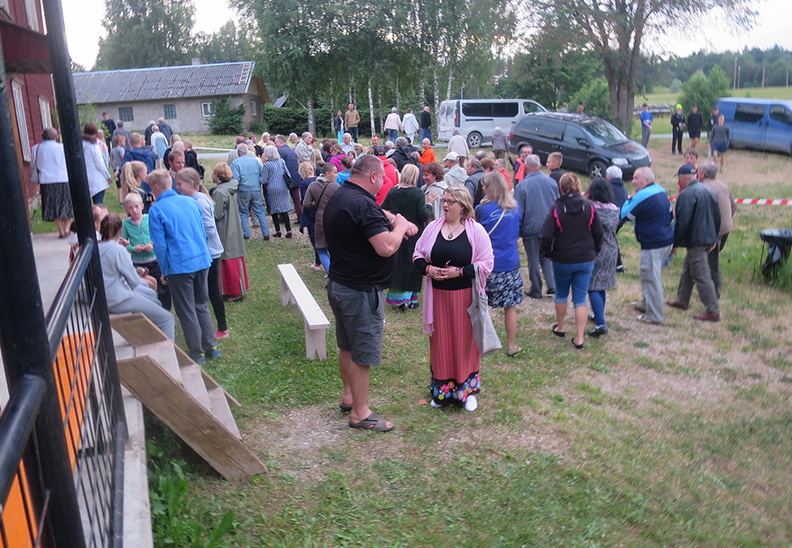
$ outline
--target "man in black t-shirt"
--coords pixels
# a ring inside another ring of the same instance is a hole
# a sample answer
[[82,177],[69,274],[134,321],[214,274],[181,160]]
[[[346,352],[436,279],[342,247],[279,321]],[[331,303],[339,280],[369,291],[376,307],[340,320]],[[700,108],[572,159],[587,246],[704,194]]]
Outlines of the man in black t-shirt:
[[696,149],[701,133],[703,126],[703,118],[701,113],[699,112],[697,104],[693,104],[691,108],[691,113],[688,115],[687,122],[688,133],[691,140],[691,148]]
[[384,169],[381,161],[374,156],[366,155],[359,158],[353,167],[348,181],[332,195],[324,210],[324,230],[330,261],[327,289],[328,299],[336,320],[336,336],[339,349],[339,364],[344,387],[344,395],[339,406],[343,411],[350,411],[349,427],[389,432],[394,425],[370,411],[367,400],[371,366],[380,366],[384,312],[384,297],[382,291],[389,286],[394,265],[393,255],[400,247],[402,240],[417,233],[417,227],[400,215],[392,215],[377,206],[374,197],[383,185]]

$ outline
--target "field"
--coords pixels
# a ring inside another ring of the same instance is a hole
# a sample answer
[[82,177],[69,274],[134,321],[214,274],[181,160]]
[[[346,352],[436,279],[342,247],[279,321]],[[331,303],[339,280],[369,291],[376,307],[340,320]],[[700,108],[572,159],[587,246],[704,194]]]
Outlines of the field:
[[[518,312],[518,342],[525,351],[510,359],[500,352],[483,360],[480,408],[474,413],[428,407],[428,338],[421,330],[420,311],[386,311],[384,366],[372,372],[371,407],[397,424],[393,433],[377,434],[352,430],[337,407],[341,394],[333,329],[328,333],[328,360],[323,362],[305,360],[303,323],[295,307],[281,307],[277,263],[292,262],[329,316],[322,273],[309,268],[313,255],[306,237],[273,241],[249,240],[248,255],[251,289],[243,302],[227,305],[232,338],[220,342],[224,357],[208,364],[209,372],[243,403],[237,417],[246,443],[267,463],[270,473],[234,483],[223,480],[156,420],[148,416],[150,478],[157,546],[208,546],[212,531],[225,546],[530,546],[779,546],[792,544],[792,348],[790,344],[792,268],[788,263],[777,281],[767,284],[758,273],[764,250],[757,231],[772,227],[792,227],[792,207],[740,206],[723,258],[722,322],[703,325],[690,317],[702,308],[695,294],[690,312],[667,309],[667,325],[650,327],[637,322],[630,303],[639,299],[638,247],[629,226],[619,234],[626,269],[608,299],[609,336],[587,341],[583,352],[549,333],[554,318],[552,300],[522,302]],[[787,156],[730,151],[724,177],[737,197],[791,198],[790,160]],[[675,194],[674,174],[681,161],[669,154],[670,140],[653,139],[650,144],[657,181]],[[673,297],[682,265],[678,257],[662,274],[667,297]],[[495,324],[503,337],[503,315],[493,310]]]
[[[766,87],[764,88],[743,88],[730,90],[731,97],[745,97],[775,99],[786,100],[792,100],[792,87]],[[639,105],[645,102],[649,104],[677,104],[680,93],[673,93],[667,88],[656,86],[653,92],[642,96],[636,94],[635,104]]]

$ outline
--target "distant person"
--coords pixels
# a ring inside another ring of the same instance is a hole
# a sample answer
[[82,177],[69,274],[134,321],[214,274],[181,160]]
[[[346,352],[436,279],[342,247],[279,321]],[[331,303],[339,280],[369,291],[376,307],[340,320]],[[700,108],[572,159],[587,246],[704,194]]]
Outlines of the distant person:
[[59,238],[67,238],[70,233],[71,218],[74,216],[71,198],[63,144],[57,141],[58,137],[58,130],[48,127],[42,131],[42,142],[34,146],[32,152],[32,169],[37,170],[41,196],[43,221],[49,222],[54,221],[59,231]]
[[102,120],[100,124],[104,129],[104,133],[107,147],[111,148],[112,141],[113,135],[117,128],[116,122],[111,118],[109,116],[107,112],[102,112]]
[[724,115],[720,114],[717,120],[717,125],[712,127],[710,141],[712,156],[715,162],[720,164],[720,172],[722,173],[724,169],[725,155],[731,143],[731,137],[730,128],[725,125],[725,119]]
[[105,192],[109,185],[110,175],[106,164],[105,164],[98,135],[98,126],[92,122],[85,124],[82,139],[82,146],[83,150],[85,167],[88,180],[89,191],[94,204],[103,204]]
[[525,178],[525,171],[524,162],[525,158],[533,153],[532,145],[526,144],[521,147],[519,151],[520,156],[514,163],[512,167],[514,172],[514,180],[513,187],[516,188],[519,183]]
[[169,147],[169,139],[159,130],[159,126],[155,125],[152,128],[152,133],[150,137],[151,145],[155,152],[158,160],[162,161],[162,165],[164,166],[165,153]]
[[344,125],[346,129],[350,134],[354,142],[358,142],[358,127],[360,120],[360,116],[353,103],[349,103],[347,111],[344,116]]
[[458,161],[463,167],[467,159],[470,155],[470,152],[466,140],[462,137],[461,132],[457,129],[452,131],[452,136],[448,143],[448,153],[455,152],[458,156]]
[[415,136],[420,128],[418,120],[413,112],[413,108],[408,108],[406,113],[402,121],[403,130],[409,140],[410,144],[415,144]]
[[424,139],[429,139],[431,145],[433,146],[432,135],[432,119],[430,110],[429,106],[424,106],[423,110],[422,110],[420,119],[421,135],[421,141],[423,142]]
[[484,196],[483,189],[481,185],[481,180],[484,174],[484,172],[480,161],[476,159],[469,160],[465,167],[467,173],[467,177],[465,181],[465,186],[470,193],[473,200],[473,205],[474,209],[479,205]]
[[[623,180],[623,173],[620,167],[611,165],[606,169],[606,180],[610,185],[613,197],[612,202],[616,205],[619,211],[628,198],[628,193]],[[623,273],[624,267],[617,239],[616,243],[617,247],[617,255],[616,272]],[[621,221],[617,227],[616,232],[619,231],[623,223]]]
[[[224,250],[221,259],[222,296],[227,301],[232,302],[241,300],[249,287],[245,256],[246,252],[238,206],[237,194],[239,185],[238,181],[234,179],[231,168],[225,162],[220,162],[215,167],[212,174],[212,179],[216,186],[209,192],[215,203],[214,211],[217,229]],[[228,333],[217,332],[215,338],[228,338]]]
[[162,116],[157,119],[157,125],[161,134],[162,132],[166,139],[170,144],[171,139],[174,134],[174,132],[170,125],[169,125]]
[[699,111],[697,104],[693,104],[691,108],[691,112],[688,116],[687,121],[688,134],[690,139],[691,139],[690,148],[696,149],[698,141],[699,141],[703,127],[703,119],[702,115]]
[[568,103],[564,102],[558,112],[567,113],[569,112],[569,107]]
[[132,148],[130,139],[131,137],[131,132],[124,127],[124,122],[120,120],[116,122],[117,129],[111,134],[114,139],[117,135],[121,135],[125,137],[124,149],[128,152]]
[[504,134],[500,127],[496,126],[493,132],[492,139],[492,150],[496,159],[505,158],[508,150],[508,136]]
[[[275,230],[274,237],[278,238],[282,237],[281,222],[284,226],[286,239],[292,238],[292,233],[289,213],[293,208],[291,193],[287,183],[287,167],[277,148],[273,146],[269,146],[264,149],[262,157],[264,161],[260,177],[260,183],[266,198],[267,210],[272,218]],[[302,201],[299,207],[302,211]],[[299,197],[299,186],[297,190]]]
[[563,162],[563,154],[559,152],[554,152],[549,154],[547,160],[546,165],[549,172],[548,175],[559,184],[560,180],[563,174],[562,170],[560,169]]
[[577,107],[576,112],[578,114],[585,114],[585,103],[581,102],[580,102]]
[[434,149],[433,149],[429,138],[423,138],[421,144],[423,150],[419,158],[419,162],[424,166],[428,164],[436,162],[436,157]]
[[122,193],[121,182],[121,166],[123,162],[123,158],[126,151],[125,149],[126,139],[123,135],[117,134],[113,139],[113,147],[110,153],[110,165],[116,184],[118,193],[119,203],[123,203],[124,194]]
[[710,117],[707,124],[707,135],[709,143],[708,150],[708,157],[712,155],[712,149],[711,145],[712,141],[712,130],[718,123],[719,112],[719,108],[716,104],[712,108]]
[[443,166],[445,171],[444,180],[448,186],[455,185],[460,185],[464,186],[468,176],[466,170],[460,164],[460,160],[459,155],[455,152],[448,152],[443,161]]
[[699,181],[714,192],[718,198],[721,222],[718,234],[719,239],[718,244],[708,255],[711,272],[717,295],[720,299],[721,294],[722,282],[719,265],[719,256],[725,245],[733,225],[733,217],[736,212],[736,205],[733,195],[726,184],[717,178],[718,170],[716,165],[712,162],[704,162],[698,170]]
[[672,144],[671,149],[672,155],[676,155],[677,153],[682,154],[682,143],[685,125],[685,118],[682,112],[682,107],[680,103],[676,107],[676,112],[671,116],[672,136]]
[[122,167],[128,162],[133,161],[140,161],[144,163],[147,169],[147,173],[150,173],[156,169],[156,158],[153,152],[145,146],[143,136],[139,133],[135,132],[130,135],[130,140],[132,149],[126,152],[123,158]]
[[313,149],[313,144],[314,140],[313,135],[309,132],[304,132],[301,136],[300,140],[295,147],[294,150],[298,163],[305,162],[309,162],[311,157],[311,153]]
[[270,232],[264,208],[260,180],[262,165],[258,159],[247,155],[248,147],[243,143],[237,145],[237,159],[231,164],[232,176],[239,183],[237,192],[238,208],[244,240],[251,237],[249,218],[251,210],[259,222],[262,234],[262,239],[267,242],[270,238]]
[[611,185],[604,178],[594,178],[587,192],[587,197],[593,204],[602,224],[603,230],[603,235],[600,249],[594,261],[594,266],[588,288],[588,293],[596,328],[588,332],[589,337],[594,338],[608,334],[608,329],[605,314],[607,291],[616,285],[616,276],[617,260],[619,252],[616,235],[620,222],[620,207],[615,204]]
[[291,182],[291,187],[289,191],[292,200],[298,223],[299,224],[302,213],[302,201],[299,190],[300,186],[301,178],[299,174],[299,163],[295,151],[290,148],[286,143],[286,138],[282,135],[275,136],[275,145],[281,158],[284,160]]
[[389,142],[390,141],[395,142],[398,137],[399,132],[404,132],[403,124],[399,115],[397,107],[392,107],[391,111],[388,115],[383,126],[383,130],[387,132]]
[[642,135],[642,145],[645,149],[648,145],[653,125],[653,117],[646,103],[642,104],[642,111],[639,116],[639,119],[641,123]]
[[341,142],[343,137],[345,133],[344,118],[341,110],[339,109],[336,114],[334,118],[334,126],[336,134],[337,141]]
[[327,248],[324,226],[324,210],[331,197],[340,187],[336,181],[337,175],[336,165],[328,162],[322,166],[321,175],[311,182],[306,191],[303,203],[305,216],[310,215],[313,219],[314,248],[317,256],[326,273],[330,270],[330,257]]

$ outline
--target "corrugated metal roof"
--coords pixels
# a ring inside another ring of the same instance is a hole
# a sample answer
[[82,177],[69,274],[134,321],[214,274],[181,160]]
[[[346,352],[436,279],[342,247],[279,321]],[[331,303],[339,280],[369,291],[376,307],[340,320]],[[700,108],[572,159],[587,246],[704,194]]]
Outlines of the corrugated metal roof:
[[253,75],[254,62],[234,62],[229,63],[147,68],[75,73],[73,75],[77,104],[94,104],[197,97],[238,95],[247,92]]

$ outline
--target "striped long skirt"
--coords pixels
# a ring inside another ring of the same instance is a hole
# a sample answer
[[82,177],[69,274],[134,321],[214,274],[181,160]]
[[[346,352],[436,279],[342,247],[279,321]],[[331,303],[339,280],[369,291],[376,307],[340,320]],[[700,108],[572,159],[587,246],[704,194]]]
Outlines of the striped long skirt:
[[479,371],[480,367],[480,355],[474,339],[467,309],[472,303],[472,288],[460,290],[443,290],[433,289],[434,332],[430,337],[431,390],[434,401],[441,405],[453,404],[463,408],[469,395],[477,394],[480,389]]

